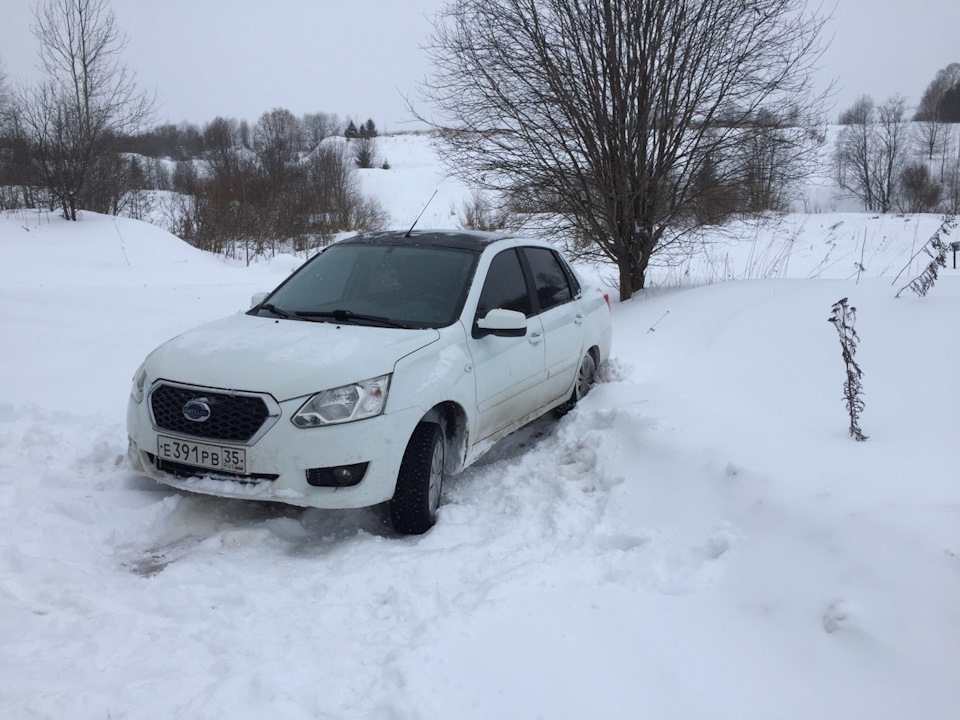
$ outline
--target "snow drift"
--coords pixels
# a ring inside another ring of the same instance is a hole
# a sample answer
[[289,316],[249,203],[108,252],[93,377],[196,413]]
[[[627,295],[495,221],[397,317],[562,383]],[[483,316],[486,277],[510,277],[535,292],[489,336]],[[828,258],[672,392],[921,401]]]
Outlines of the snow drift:
[[[891,282],[937,219],[852,216],[787,216],[801,231],[760,230],[702,261],[746,277],[764,248],[790,259],[765,279],[726,281],[700,266],[687,269],[713,284],[655,291],[614,307],[615,354],[594,391],[565,419],[540,421],[498,444],[482,461],[448,483],[439,524],[424,537],[394,537],[381,510],[322,511],[197,496],[159,487],[126,467],[123,413],[132,373],[153,345],[196,324],[245,309],[252,293],[275,286],[300,260],[285,257],[246,269],[206,255],[145,224],[86,214],[76,225],[43,215],[0,216],[0,651],[0,716],[7,718],[585,718],[955,718],[960,706],[960,482],[960,375],[954,370],[960,342],[960,274],[947,270],[928,297],[894,300]],[[827,320],[831,303],[845,295],[858,307],[859,361],[864,370],[866,444],[846,436],[839,344]]]

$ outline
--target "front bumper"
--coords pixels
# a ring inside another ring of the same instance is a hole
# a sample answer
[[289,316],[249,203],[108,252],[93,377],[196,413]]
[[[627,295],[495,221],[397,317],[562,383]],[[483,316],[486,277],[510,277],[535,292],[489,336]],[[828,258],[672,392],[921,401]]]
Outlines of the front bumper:
[[[387,501],[393,497],[400,465],[407,443],[423,414],[421,409],[413,408],[345,424],[305,429],[295,427],[289,420],[302,404],[302,398],[279,404],[281,413],[278,421],[251,445],[237,446],[246,452],[246,476],[234,476],[198,469],[199,477],[186,477],[160,470],[155,461],[159,434],[172,435],[167,431],[155,428],[149,412],[147,399],[138,404],[131,398],[128,405],[127,424],[130,441],[130,459],[134,468],[167,485],[199,493],[228,497],[276,501],[299,506],[337,509],[364,507]],[[359,484],[349,487],[316,487],[308,484],[306,472],[310,469],[359,464],[368,463],[365,475]],[[184,437],[195,442],[209,442],[200,438]]]

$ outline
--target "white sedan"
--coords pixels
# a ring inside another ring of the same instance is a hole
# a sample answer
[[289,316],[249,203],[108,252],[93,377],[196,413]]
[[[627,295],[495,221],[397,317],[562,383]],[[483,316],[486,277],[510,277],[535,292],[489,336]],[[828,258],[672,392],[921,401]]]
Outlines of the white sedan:
[[132,465],[160,482],[191,491],[228,497],[261,499],[322,508],[362,507],[389,501],[393,525],[400,533],[423,533],[436,522],[444,476],[464,469],[500,438],[553,409],[568,409],[587,393],[600,363],[608,358],[611,341],[609,299],[599,289],[588,287],[555,249],[545,242],[463,230],[368,233],[333,244],[312,258],[269,295],[255,297],[252,309],[187,332],[154,349],[135,374],[127,418]]

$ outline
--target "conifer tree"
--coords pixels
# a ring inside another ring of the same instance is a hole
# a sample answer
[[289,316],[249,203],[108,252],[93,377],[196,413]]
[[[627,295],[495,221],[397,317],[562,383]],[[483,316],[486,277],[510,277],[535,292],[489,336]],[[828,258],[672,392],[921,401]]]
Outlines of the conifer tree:
[[366,138],[374,138],[378,136],[378,133],[374,122],[372,119],[368,119],[361,127],[359,131],[359,136]]

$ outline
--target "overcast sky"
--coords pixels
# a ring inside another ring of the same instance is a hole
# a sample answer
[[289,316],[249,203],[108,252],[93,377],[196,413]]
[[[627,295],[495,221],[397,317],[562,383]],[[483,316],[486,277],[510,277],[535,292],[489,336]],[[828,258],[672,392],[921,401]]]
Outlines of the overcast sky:
[[[409,119],[403,97],[415,95],[416,82],[430,69],[419,46],[430,31],[430,21],[445,0],[118,0],[112,6],[129,40],[125,57],[144,87],[156,91],[160,104],[158,122],[187,120],[202,123],[220,115],[254,121],[266,110],[283,106],[298,115],[322,110],[361,120],[372,117],[381,130],[402,130]],[[823,59],[819,82],[825,86],[832,77],[838,81],[833,116],[864,92],[879,101],[898,92],[914,104],[939,68],[960,60],[960,0],[839,0],[825,34],[833,40]],[[36,78],[36,42],[30,32],[31,4],[30,0],[0,0],[0,60],[12,81],[31,81]]]

